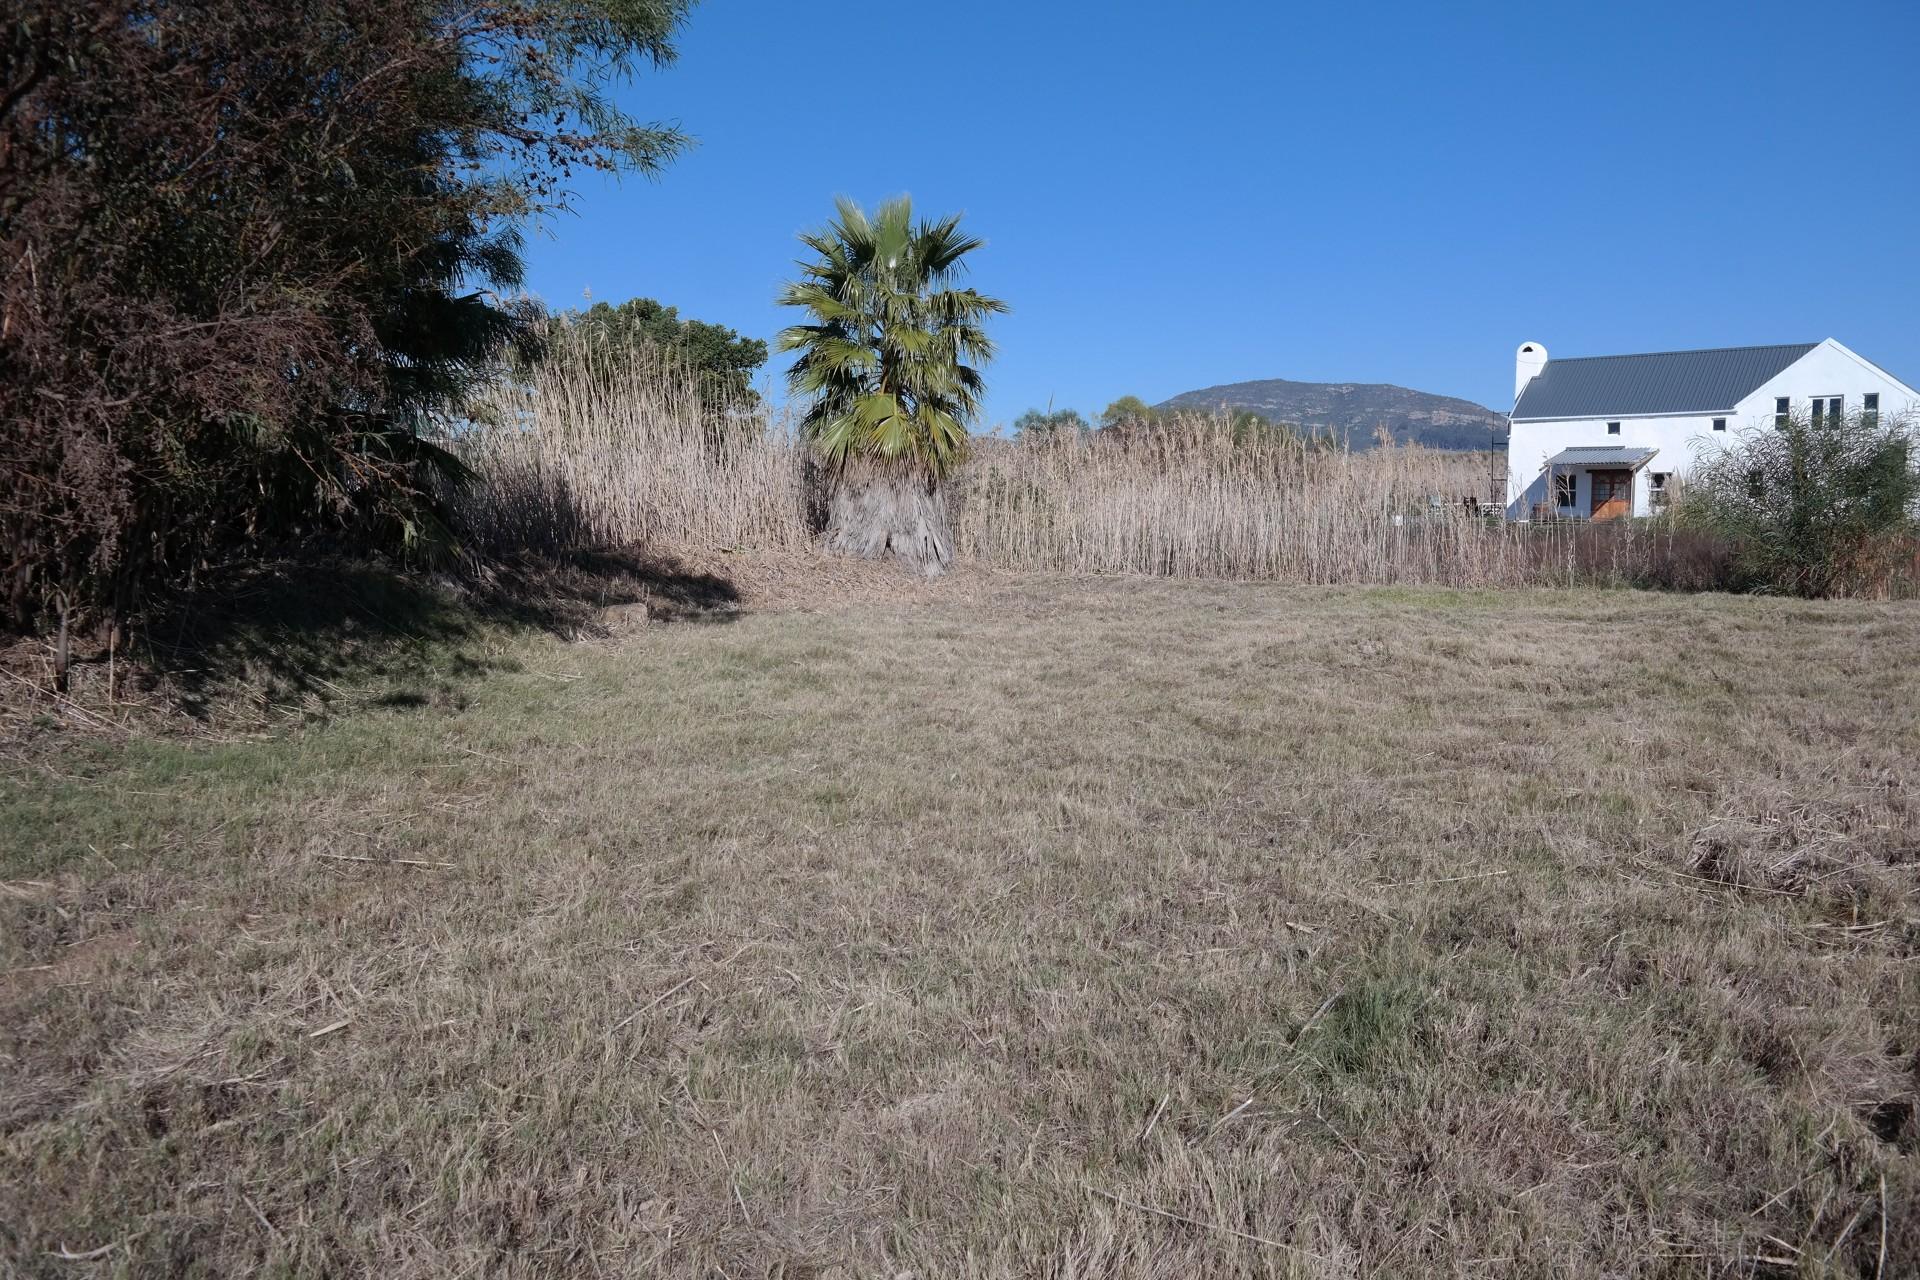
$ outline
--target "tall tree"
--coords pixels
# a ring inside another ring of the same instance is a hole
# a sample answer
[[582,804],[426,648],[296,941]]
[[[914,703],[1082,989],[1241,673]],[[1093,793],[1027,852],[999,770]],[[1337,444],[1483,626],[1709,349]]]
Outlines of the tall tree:
[[1158,418],[1157,412],[1138,397],[1133,395],[1123,395],[1110,403],[1102,413],[1100,420],[1103,428],[1127,430],[1152,425]]
[[614,306],[600,301],[583,311],[564,312],[552,318],[551,326],[564,326],[585,344],[586,354],[596,369],[613,376],[636,360],[647,361],[652,353],[664,353],[697,375],[703,396],[717,408],[752,407],[760,401],[752,386],[753,374],[765,364],[769,353],[765,340],[748,338],[725,326],[680,317],[677,309],[648,298],[635,298]]
[[529,314],[501,298],[520,283],[517,221],[566,204],[568,177],[579,170],[657,169],[684,144],[678,132],[632,122],[606,99],[607,85],[643,64],[667,61],[689,0],[93,0],[14,0],[0,29],[0,516],[1,625],[34,626],[54,605],[102,603],[123,614],[137,592],[216,559],[324,531],[363,546],[430,535],[434,512],[422,463],[451,467],[422,429],[489,372],[501,346],[525,334]]
[[1016,437],[1023,440],[1049,440],[1073,437],[1084,433],[1090,428],[1078,411],[1070,409],[1048,410],[1030,409],[1018,417],[1013,424]]
[[987,317],[1007,311],[1005,303],[957,284],[967,257],[984,243],[959,231],[959,216],[916,221],[908,197],[883,202],[870,217],[852,200],[840,199],[834,221],[800,239],[816,258],[800,263],[803,278],[786,286],[780,303],[803,309],[810,319],[780,332],[779,349],[799,354],[789,372],[789,387],[807,406],[801,429],[826,461],[832,488],[826,529],[829,547],[862,557],[897,556],[929,574],[943,572],[952,561],[952,536],[942,482],[968,452],[968,423],[977,415],[983,386],[980,368],[995,350],[984,329]]

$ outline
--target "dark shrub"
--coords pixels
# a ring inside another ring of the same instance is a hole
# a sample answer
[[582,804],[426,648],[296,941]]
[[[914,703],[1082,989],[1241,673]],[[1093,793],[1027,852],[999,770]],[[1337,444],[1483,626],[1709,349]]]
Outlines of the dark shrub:
[[0,433],[0,626],[32,628],[53,612],[104,605],[123,615],[140,592],[218,558],[327,530],[360,546],[414,543],[436,531],[421,467],[454,465],[419,432],[425,418],[458,405],[528,318],[484,289],[513,289],[520,278],[514,219],[561,200],[569,166],[653,165],[675,149],[676,135],[634,127],[597,97],[593,85],[641,58],[663,59],[688,0],[299,0],[14,0],[0,29]]
[[1676,512],[1682,527],[1718,535],[1733,547],[1732,584],[1738,589],[1775,591],[1805,596],[1888,593],[1913,564],[1916,509],[1920,509],[1920,476],[1913,471],[1912,432],[1906,421],[1859,413],[1811,418],[1797,414],[1704,457],[1688,478]]
[[1734,550],[1731,544],[1712,530],[1684,527],[1667,517],[1646,520],[1539,523],[1521,529],[1528,561],[1522,577],[1529,581],[1563,581],[1569,585],[1622,586],[1664,590],[1697,591],[1726,589],[1733,579]]

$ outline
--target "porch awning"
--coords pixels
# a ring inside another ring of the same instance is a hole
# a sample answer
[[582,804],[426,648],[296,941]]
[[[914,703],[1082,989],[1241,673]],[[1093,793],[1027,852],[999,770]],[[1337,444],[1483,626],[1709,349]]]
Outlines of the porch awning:
[[1568,447],[1549,459],[1547,465],[1550,469],[1601,468],[1615,469],[1622,468],[1637,471],[1653,458],[1658,451],[1654,449],[1613,446]]

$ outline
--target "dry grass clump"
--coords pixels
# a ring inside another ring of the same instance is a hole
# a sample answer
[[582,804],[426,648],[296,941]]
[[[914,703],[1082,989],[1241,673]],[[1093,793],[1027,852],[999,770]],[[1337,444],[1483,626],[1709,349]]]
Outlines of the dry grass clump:
[[[708,625],[648,625],[574,644],[536,631],[463,644],[484,666],[437,668],[460,697],[371,699],[356,713],[241,742],[44,737],[0,766],[0,1272],[105,1274],[1248,1277],[1902,1277],[1920,1274],[1920,963],[1892,917],[1920,763],[1915,607],[1642,594],[1313,589],[1218,581],[1017,578],[978,576],[960,598],[866,596],[811,613],[725,610]],[[1738,888],[1690,862],[1698,834],[1740,822],[1783,835],[1752,852],[1754,877],[1800,848],[1798,879]],[[1872,862],[1866,906],[1825,892],[1843,861]]]
[[1920,810],[1911,793],[1912,780],[1885,766],[1850,779],[1833,772],[1824,786],[1788,788],[1778,784],[1750,787],[1729,798],[1691,840],[1689,863],[1694,874],[1742,888],[1812,897],[1848,910],[1859,930],[1892,926],[1920,940]]

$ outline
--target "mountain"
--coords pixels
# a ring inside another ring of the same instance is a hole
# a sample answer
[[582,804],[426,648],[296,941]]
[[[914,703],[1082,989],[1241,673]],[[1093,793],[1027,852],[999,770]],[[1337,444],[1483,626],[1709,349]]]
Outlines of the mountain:
[[1221,408],[1250,410],[1270,420],[1289,423],[1342,439],[1354,450],[1374,447],[1378,428],[1384,426],[1396,443],[1415,443],[1441,449],[1487,450],[1493,437],[1506,435],[1506,416],[1472,402],[1386,384],[1321,383],[1269,379],[1228,384],[1181,393],[1154,407],[1206,412]]

